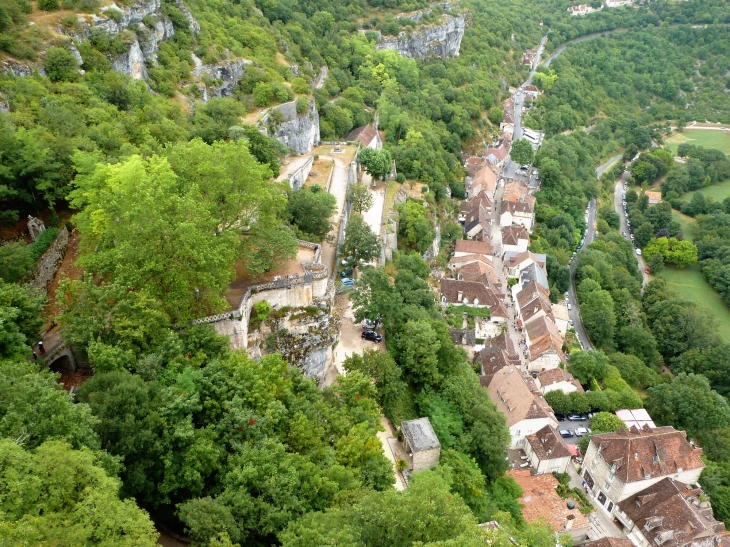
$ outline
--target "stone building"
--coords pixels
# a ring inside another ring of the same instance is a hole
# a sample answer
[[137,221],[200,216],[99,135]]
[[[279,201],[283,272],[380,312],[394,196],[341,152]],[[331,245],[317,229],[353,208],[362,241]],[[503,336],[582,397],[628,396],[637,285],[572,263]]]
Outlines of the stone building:
[[547,425],[535,433],[527,436],[524,450],[529,461],[536,474],[552,473],[553,472],[565,473],[572,455],[562,438],[553,427]]
[[441,445],[428,418],[424,417],[418,419],[405,421],[401,422],[401,430],[403,434],[405,450],[409,453],[411,471],[417,472],[434,468],[439,461]]
[[686,484],[695,484],[706,464],[701,460],[702,449],[696,447],[686,439],[686,432],[676,430],[670,426],[656,428],[645,427],[641,430],[635,427],[628,430],[621,428],[615,433],[596,434],[592,436],[584,458],[583,478],[592,492],[601,508],[611,514],[618,503],[658,482],[668,476]]
[[636,547],[660,546],[665,547],[717,547],[730,545],[730,535],[725,530],[725,525],[714,518],[712,507],[699,487],[684,484],[667,477],[620,503],[614,514],[619,524]]

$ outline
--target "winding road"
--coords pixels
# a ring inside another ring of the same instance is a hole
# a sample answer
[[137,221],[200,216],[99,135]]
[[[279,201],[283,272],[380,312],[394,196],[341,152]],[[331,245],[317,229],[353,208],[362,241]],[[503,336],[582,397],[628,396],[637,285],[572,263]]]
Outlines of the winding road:
[[[630,239],[630,231],[627,224],[627,220],[623,210],[623,184],[627,181],[631,174],[627,171],[616,181],[614,192],[614,209],[619,214],[620,220],[620,229],[622,232],[627,234],[627,239]],[[639,269],[642,275],[642,291],[644,286],[650,281],[649,274],[646,273],[646,263],[643,256],[637,256]]]
[[[569,312],[569,317],[574,323],[573,327],[581,344],[584,349],[594,349],[585,330],[577,303],[575,283],[575,261],[571,265],[571,283],[568,293],[568,302],[573,307]],[[587,230],[586,228],[584,247],[591,243],[595,238],[595,226],[597,210],[597,205],[595,197],[588,203],[588,209]],[[616,155],[603,164],[596,168],[596,174],[598,178],[608,169],[621,159],[623,155]],[[619,198],[619,206],[622,202]],[[621,198],[620,192],[618,197]]]

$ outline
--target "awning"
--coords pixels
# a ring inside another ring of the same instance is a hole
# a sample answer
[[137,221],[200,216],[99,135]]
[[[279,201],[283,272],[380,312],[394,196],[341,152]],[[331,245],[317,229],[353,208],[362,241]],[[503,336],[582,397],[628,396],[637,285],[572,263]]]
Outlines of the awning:
[[566,444],[567,447],[573,456],[578,456],[579,453],[578,448],[576,445],[570,444]]

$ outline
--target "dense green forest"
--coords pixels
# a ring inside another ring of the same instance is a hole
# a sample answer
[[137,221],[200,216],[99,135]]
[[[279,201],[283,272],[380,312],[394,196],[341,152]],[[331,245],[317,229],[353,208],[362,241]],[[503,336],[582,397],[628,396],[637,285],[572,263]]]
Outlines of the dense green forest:
[[[673,27],[664,22],[658,29],[621,31],[569,46],[549,67],[557,73],[557,79],[530,114],[530,123],[552,134],[591,124],[594,117],[606,117],[615,122],[630,120],[644,129],[652,123],[670,121],[681,125],[691,120],[730,122],[730,99],[725,91],[728,84],[725,61],[730,51],[730,28],[723,25],[696,28],[688,25]],[[634,139],[639,148],[646,148],[646,144]]]

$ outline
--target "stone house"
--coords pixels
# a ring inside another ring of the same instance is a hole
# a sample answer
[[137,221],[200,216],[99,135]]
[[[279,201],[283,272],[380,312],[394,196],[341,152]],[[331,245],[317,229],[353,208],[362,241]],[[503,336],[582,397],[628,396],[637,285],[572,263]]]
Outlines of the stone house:
[[670,426],[639,429],[634,427],[629,430],[621,428],[615,433],[596,434],[592,436],[584,458],[583,477],[594,496],[603,510],[612,513],[615,505],[642,491],[665,478],[669,477],[686,484],[695,484],[706,464],[701,460],[702,449],[696,447],[686,439],[686,432],[676,430]]
[[648,204],[650,205],[657,204],[662,202],[662,199],[661,192],[651,191],[646,191],[645,194],[647,195],[648,199]]
[[479,203],[475,203],[467,213],[464,219],[464,233],[469,240],[475,239],[484,241],[486,233],[486,239],[489,239],[489,233],[488,228],[491,224],[491,220],[489,217],[489,210],[484,207]]
[[520,271],[518,283],[512,286],[511,290],[514,299],[517,299],[517,294],[533,283],[536,283],[549,293],[549,281],[546,271],[536,263],[533,263],[526,266]]
[[511,97],[503,102],[503,112],[504,112],[502,121],[500,123],[500,132],[508,134],[512,136],[514,132],[515,119],[514,118],[514,102]]
[[457,240],[455,246],[454,258],[457,258],[469,255],[493,255],[493,249],[490,243],[485,241],[461,240]]
[[530,194],[530,190],[526,183],[520,179],[510,179],[505,182],[502,198],[503,201],[527,202],[535,206],[536,198]]
[[502,253],[511,252],[520,253],[526,251],[529,244],[529,234],[523,226],[510,226],[501,229],[502,240]]
[[579,381],[572,376],[568,371],[559,367],[552,369],[539,372],[536,378],[536,382],[542,393],[545,394],[551,391],[558,390],[568,393],[575,392],[583,393],[584,391]]
[[458,257],[455,256],[450,259],[448,265],[449,270],[455,273],[465,266],[477,262],[482,262],[486,264],[492,265],[493,258],[493,254],[465,254]]
[[605,537],[587,543],[582,547],[634,547],[633,543],[629,539],[610,537]]
[[565,500],[560,497],[556,491],[559,484],[556,478],[551,474],[532,475],[529,470],[510,470],[506,474],[513,478],[521,487],[523,494],[519,500],[525,521],[532,523],[543,518],[551,527],[556,534],[569,533],[576,543],[586,539],[589,527],[589,523],[576,506],[569,510]]
[[441,302],[444,306],[448,303],[476,307],[487,307],[490,311],[491,320],[495,322],[503,322],[507,320],[508,314],[506,307],[502,301],[502,297],[494,288],[487,286],[484,282],[474,281],[465,281],[445,278],[441,280]]
[[497,175],[489,165],[484,165],[477,173],[469,189],[467,191],[467,197],[475,196],[482,192],[486,195],[489,200],[493,202],[497,184]]
[[518,316],[523,325],[526,325],[530,320],[545,316],[549,319],[554,322],[548,291],[535,281],[531,281],[520,290],[516,295],[515,302],[518,309]]
[[476,156],[471,156],[466,159],[464,166],[467,172],[467,176],[471,177],[473,179],[481,168],[484,167],[486,160],[484,157]]
[[552,305],[552,312],[554,321],[560,333],[564,338],[570,324],[570,319],[566,304],[564,300],[562,300],[557,303]]
[[535,99],[542,93],[540,89],[533,85],[529,85],[524,87],[525,95],[529,98]]
[[377,150],[382,149],[383,144],[379,132],[370,124],[354,129],[346,136],[345,140],[348,142],[360,142],[363,148],[372,148]]
[[565,473],[572,456],[564,441],[554,428],[546,426],[536,432],[527,436],[524,450],[533,470],[537,474],[552,473],[554,472]]
[[508,277],[515,278],[519,277],[521,271],[526,267],[533,263],[537,264],[541,268],[545,271],[546,265],[546,255],[533,253],[529,251],[523,251],[525,252],[517,253],[511,252],[505,253],[503,264]]
[[481,261],[475,261],[461,267],[456,274],[455,278],[460,280],[481,282],[490,287],[494,288],[498,288],[502,286],[501,281],[491,262]]
[[519,225],[524,226],[530,233],[534,222],[534,208],[533,204],[529,202],[509,201],[503,201],[501,205],[500,214],[500,226],[505,227],[515,225]]
[[507,331],[502,331],[498,336],[491,338],[486,342],[486,346],[477,354],[477,359],[481,365],[480,383],[484,387],[488,387],[495,374],[505,367],[511,365],[516,367],[520,367],[521,363],[512,341]]
[[524,331],[528,348],[529,363],[528,367],[530,371],[537,371],[554,369],[566,361],[565,355],[562,350],[563,341],[554,323],[548,317],[542,316],[531,321],[525,325]]
[[730,534],[726,532],[724,523],[717,521],[714,517],[710,503],[704,500],[705,496],[700,488],[682,483],[671,478],[667,477],[619,503],[613,514],[627,536],[636,547],[645,547],[726,546],[730,545]]
[[493,377],[488,387],[490,399],[494,402],[498,410],[504,414],[511,437],[510,448],[523,448],[527,436],[547,426],[557,427],[558,423],[553,413],[552,409],[541,394],[532,392],[528,385],[528,378],[524,377],[517,367],[510,365],[499,370]]
[[403,436],[405,449],[411,459],[410,467],[413,472],[417,472],[434,468],[439,461],[441,445],[428,418],[424,417],[418,419],[405,421],[401,422],[401,429]]

